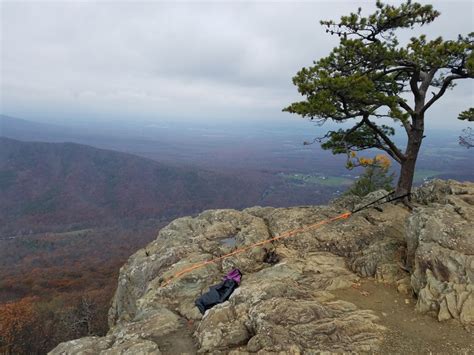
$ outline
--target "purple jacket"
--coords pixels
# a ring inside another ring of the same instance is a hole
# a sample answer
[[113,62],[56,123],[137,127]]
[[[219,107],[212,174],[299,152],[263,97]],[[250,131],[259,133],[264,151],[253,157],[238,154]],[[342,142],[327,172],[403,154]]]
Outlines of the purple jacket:
[[239,269],[236,268],[232,270],[223,278],[224,282],[226,280],[233,280],[238,284],[240,284],[242,275]]

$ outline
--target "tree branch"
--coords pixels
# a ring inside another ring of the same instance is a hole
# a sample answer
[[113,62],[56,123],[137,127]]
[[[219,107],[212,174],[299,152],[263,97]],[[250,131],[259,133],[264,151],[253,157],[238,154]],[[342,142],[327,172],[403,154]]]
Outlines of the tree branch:
[[453,80],[463,78],[463,76],[457,75],[450,75],[444,80],[441,88],[438,92],[438,93],[433,96],[424,106],[421,110],[422,115],[431,105],[432,105],[441,97],[442,97],[449,86]]
[[381,72],[382,76],[388,74],[395,72],[409,72],[413,70],[413,68],[412,67],[404,66],[399,66],[401,67],[397,67],[389,69],[388,70],[384,69],[382,73]]
[[412,129],[412,125],[407,121],[403,120],[400,120],[408,136],[410,135]]
[[368,116],[364,116],[363,121],[366,124],[385,142],[393,153],[394,154],[402,161],[406,159],[405,155],[401,152],[385,133],[375,124],[368,119]]
[[420,90],[421,94],[425,94],[427,90],[430,85],[432,80],[438,69],[439,68],[435,67],[431,69],[423,80],[419,90]]
[[420,76],[420,71],[417,67],[414,72],[413,75],[410,80],[410,86],[415,98],[419,98],[420,96],[420,92],[417,84],[419,80]]
[[364,124],[364,121],[362,120],[359,122],[353,127],[347,131],[344,138],[350,134],[354,132]]
[[400,158],[394,154],[394,152],[389,148],[383,145],[383,143],[381,142],[379,137],[377,135],[376,139],[379,144],[379,146],[378,148],[383,150],[388,154],[396,161],[400,164],[402,162]]
[[[413,109],[401,98],[399,100],[399,104],[408,114],[413,115],[414,113]],[[409,122],[402,119],[400,120],[408,136],[410,133],[412,128],[410,123]]]
[[399,105],[404,109],[405,109],[405,111],[411,115],[415,113],[414,112],[412,108],[401,98],[398,101]]

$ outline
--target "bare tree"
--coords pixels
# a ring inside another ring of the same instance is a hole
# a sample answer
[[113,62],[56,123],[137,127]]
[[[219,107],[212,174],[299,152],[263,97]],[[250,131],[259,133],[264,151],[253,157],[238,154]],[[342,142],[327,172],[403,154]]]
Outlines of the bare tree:
[[459,138],[459,143],[460,145],[469,149],[474,147],[474,133],[470,127],[467,128],[462,130],[463,133],[462,134]]

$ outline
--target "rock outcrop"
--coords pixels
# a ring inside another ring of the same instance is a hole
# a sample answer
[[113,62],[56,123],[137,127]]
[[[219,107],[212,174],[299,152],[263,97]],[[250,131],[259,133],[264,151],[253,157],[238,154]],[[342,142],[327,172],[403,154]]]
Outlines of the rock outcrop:
[[459,320],[466,325],[474,325],[474,184],[463,184],[452,181],[435,180],[434,182],[417,190],[415,197],[418,201],[427,205],[417,208],[409,218],[407,224],[408,266],[412,269],[411,282],[414,292],[418,295],[417,310],[421,312],[432,313],[436,315],[440,321],[453,318]]
[[[440,320],[453,317],[466,324],[472,324],[473,300],[473,214],[474,184],[436,181],[418,190],[415,203],[420,206],[412,213],[402,205],[385,204],[382,209],[367,209],[352,216],[284,239],[258,246],[214,263],[209,263],[167,283],[163,283],[180,271],[202,262],[283,233],[333,217],[347,210],[348,204],[363,203],[375,199],[375,195],[367,196],[364,201],[341,199],[330,205],[287,208],[254,207],[243,211],[229,210],[206,211],[197,216],[177,219],[161,230],[156,240],[133,255],[120,271],[118,287],[109,314],[110,331],[104,338],[89,337],[60,344],[51,354],[106,354],[215,353],[237,354],[258,353],[375,352],[379,347],[386,331],[372,311],[358,308],[354,304],[335,298],[333,291],[354,286],[361,277],[373,277],[382,282],[397,284],[400,290],[418,295],[417,310],[435,312]],[[229,270],[237,266],[244,274],[241,285],[226,302],[216,306],[202,316],[194,305],[194,301]]]

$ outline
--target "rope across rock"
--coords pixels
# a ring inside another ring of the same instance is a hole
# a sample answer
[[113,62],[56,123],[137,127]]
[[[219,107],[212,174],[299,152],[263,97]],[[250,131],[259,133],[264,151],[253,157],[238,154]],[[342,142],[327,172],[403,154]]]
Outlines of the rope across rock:
[[[337,216],[302,227],[282,233],[274,237],[257,242],[235,250],[231,252],[209,260],[195,264],[176,273],[162,283],[160,287],[167,287],[172,281],[177,279],[186,274],[190,273],[195,270],[238,254],[240,254],[257,247],[282,239],[291,237],[301,233],[309,231],[339,220],[347,219],[355,213],[359,212],[392,195],[394,193],[390,193],[351,212],[345,212]],[[408,194],[395,197],[379,204],[384,204],[407,197]]]

